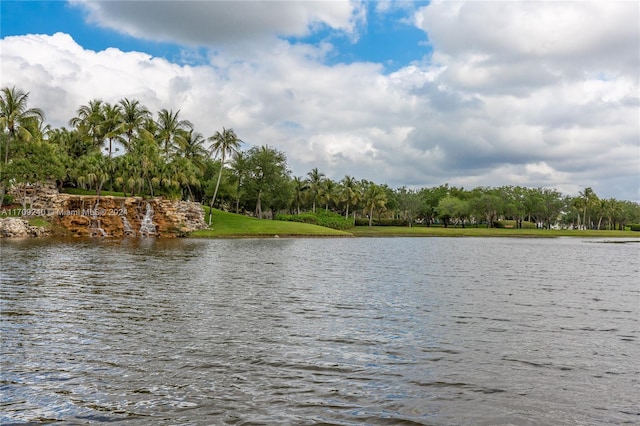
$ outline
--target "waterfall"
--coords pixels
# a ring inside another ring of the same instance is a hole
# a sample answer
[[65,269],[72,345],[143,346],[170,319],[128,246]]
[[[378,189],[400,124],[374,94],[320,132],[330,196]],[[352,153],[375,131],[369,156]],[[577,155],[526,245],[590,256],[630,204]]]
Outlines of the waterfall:
[[141,223],[139,232],[141,236],[147,236],[156,234],[156,227],[153,221],[153,216],[154,212],[150,204],[147,201],[146,206],[146,211]]
[[123,215],[122,218],[124,233],[125,236],[131,236],[135,237],[136,236],[136,232],[135,231],[128,220],[126,216]]
[[88,230],[91,237],[101,236],[106,238],[107,234],[101,226],[101,222],[99,218],[99,197],[96,201],[95,207],[90,211],[90,215],[91,219]]

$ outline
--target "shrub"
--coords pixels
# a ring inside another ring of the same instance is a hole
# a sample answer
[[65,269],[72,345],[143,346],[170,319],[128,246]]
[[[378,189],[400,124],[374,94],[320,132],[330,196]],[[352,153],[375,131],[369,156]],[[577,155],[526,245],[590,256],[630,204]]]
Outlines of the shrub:
[[[409,224],[407,220],[403,219],[384,219],[378,220],[374,218],[372,222],[372,226],[408,226]],[[369,226],[369,218],[357,218],[355,222],[356,226]]]
[[631,224],[630,226],[630,230],[633,231],[640,232],[640,224]]
[[342,215],[336,213],[323,211],[319,211],[315,213],[306,212],[299,215],[293,215],[277,214],[274,219],[276,220],[298,222],[312,224],[339,230],[349,229],[349,228],[353,227],[353,220],[344,218]]
[[14,202],[14,198],[12,195],[6,194],[5,193],[3,200],[3,205],[12,205]]

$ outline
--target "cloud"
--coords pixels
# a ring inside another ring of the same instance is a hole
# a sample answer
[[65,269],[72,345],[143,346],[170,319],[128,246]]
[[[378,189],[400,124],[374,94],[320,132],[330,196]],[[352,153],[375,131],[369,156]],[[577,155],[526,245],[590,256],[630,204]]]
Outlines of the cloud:
[[[279,8],[294,4],[281,23],[273,17],[237,37],[270,37],[270,42],[250,51],[231,47],[207,50],[197,66],[180,65],[139,52],[123,52],[114,48],[98,52],[84,49],[66,34],[7,37],[1,41],[3,83],[31,92],[30,104],[44,109],[51,125],[64,126],[80,106],[97,97],[112,103],[124,97],[139,100],[151,110],[180,109],[182,118],[190,119],[205,136],[230,126],[250,145],[270,145],[285,152],[294,175],[303,176],[315,166],[337,181],[346,174],[394,186],[424,187],[447,183],[464,187],[512,185],[552,187],[569,194],[590,186],[603,198],[640,200],[640,86],[637,72],[640,52],[637,19],[637,2],[558,3],[514,2],[433,3],[415,12],[415,23],[427,33],[434,53],[388,75],[381,64],[370,62],[328,65],[324,58],[334,47],[327,43],[293,43],[277,38],[278,34],[304,34],[317,22],[350,32],[358,4],[342,3],[329,7],[327,2],[269,2]],[[152,19],[140,15],[145,2],[117,2],[127,13],[104,1],[82,6],[91,7],[103,26],[108,21],[141,36],[155,38]],[[216,34],[222,29],[205,29],[200,37],[177,24],[166,24],[171,39],[194,44],[233,36]],[[221,8],[218,2],[198,2],[186,5],[183,13],[199,11],[205,20]],[[169,12],[167,2],[153,2],[157,18]]]
[[354,33],[358,22],[363,18],[361,5],[357,2],[343,0],[326,2],[322,1],[171,1],[104,1],[100,2],[80,0],[74,0],[72,4],[86,9],[88,21],[134,37],[197,46],[219,47],[248,42],[261,44],[266,39],[273,41],[277,36],[291,36],[300,37],[309,35],[316,26],[324,26],[348,34]]

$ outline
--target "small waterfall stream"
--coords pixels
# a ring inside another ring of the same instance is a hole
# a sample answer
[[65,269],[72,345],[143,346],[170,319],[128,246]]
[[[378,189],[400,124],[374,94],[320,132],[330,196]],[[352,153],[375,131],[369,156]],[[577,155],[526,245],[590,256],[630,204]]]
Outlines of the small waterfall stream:
[[146,206],[146,211],[141,223],[139,232],[141,236],[156,235],[156,227],[153,221],[153,216],[154,212],[152,207],[147,201]]
[[99,212],[99,199],[97,199],[94,208],[90,212],[90,218],[91,218],[89,226],[89,233],[91,237],[105,237],[108,235],[105,231],[101,226],[100,216]]

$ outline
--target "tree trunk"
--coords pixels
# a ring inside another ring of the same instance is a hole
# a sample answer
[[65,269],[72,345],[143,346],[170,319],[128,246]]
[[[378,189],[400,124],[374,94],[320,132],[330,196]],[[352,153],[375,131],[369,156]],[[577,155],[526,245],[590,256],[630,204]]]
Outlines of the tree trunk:
[[261,195],[262,191],[260,190],[258,194],[258,196],[256,206],[256,212],[255,210],[256,216],[260,219],[262,219],[261,197]]
[[372,225],[373,215],[373,207],[374,209],[373,204],[370,209],[369,220],[369,227],[373,226]]
[[210,206],[209,221],[209,225],[211,225],[212,214],[211,209],[213,209],[214,203],[216,198],[220,183],[224,165],[224,152],[222,153],[221,164],[218,178]]
[[2,207],[4,199],[5,193],[6,195],[6,185],[3,181],[0,185],[0,208]]

